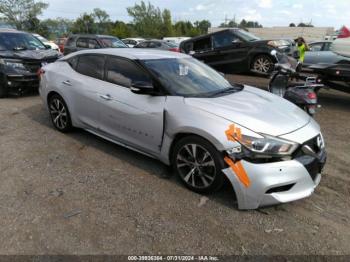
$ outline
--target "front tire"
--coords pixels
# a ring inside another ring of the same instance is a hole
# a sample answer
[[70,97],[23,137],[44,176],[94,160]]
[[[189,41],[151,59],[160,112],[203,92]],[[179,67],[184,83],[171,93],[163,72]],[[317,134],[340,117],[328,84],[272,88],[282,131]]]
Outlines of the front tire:
[[7,94],[7,89],[5,85],[4,84],[0,84],[0,98],[5,98],[6,97],[8,93]]
[[251,66],[251,70],[254,72],[261,74],[270,74],[273,72],[274,64],[274,63],[271,57],[267,55],[257,55],[253,60]]
[[184,185],[192,191],[200,193],[210,193],[220,190],[224,183],[224,176],[221,170],[225,168],[225,165],[222,154],[210,143],[205,139],[195,136],[189,136],[178,141],[174,148],[172,156],[172,164],[176,173]]
[[57,95],[54,95],[50,97],[48,104],[49,111],[52,123],[57,130],[64,133],[71,131],[72,127],[71,119],[69,111],[67,106],[64,100],[61,96]]

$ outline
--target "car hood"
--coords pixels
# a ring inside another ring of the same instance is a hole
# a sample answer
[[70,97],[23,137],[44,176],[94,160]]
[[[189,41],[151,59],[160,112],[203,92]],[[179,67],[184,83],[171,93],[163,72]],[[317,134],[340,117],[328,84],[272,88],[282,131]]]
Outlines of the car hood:
[[228,120],[258,133],[271,135],[272,136],[280,136],[294,131],[301,128],[310,122],[310,117],[303,111],[293,104],[282,98],[262,90],[252,87],[246,86],[243,90],[239,92],[225,96],[213,98],[185,98],[185,103],[200,110],[206,111],[206,112]]
[[13,51],[0,51],[0,57],[5,58],[17,59],[30,60],[42,60],[58,58],[59,57],[59,53],[55,50],[49,49],[45,50],[33,50]]

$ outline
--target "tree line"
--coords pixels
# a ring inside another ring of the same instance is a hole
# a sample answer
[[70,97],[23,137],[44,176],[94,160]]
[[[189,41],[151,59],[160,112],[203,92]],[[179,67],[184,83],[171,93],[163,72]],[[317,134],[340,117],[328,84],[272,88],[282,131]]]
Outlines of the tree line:
[[[105,34],[118,36],[122,38],[139,36],[149,38],[159,38],[173,36],[189,36],[191,37],[207,33],[208,29],[211,25],[210,20],[204,20],[192,22],[190,21],[179,21],[173,22],[170,10],[166,9],[162,10],[148,2],[141,1],[141,3],[127,8],[128,15],[132,18],[131,22],[118,21],[113,21],[108,13],[100,8],[96,8],[89,13],[83,13],[76,20],[63,18],[46,19],[40,20],[38,17],[50,6],[46,2],[31,0],[0,0],[0,13],[2,16],[0,19],[2,23],[6,23],[20,30],[38,33],[50,39],[69,35],[71,33]],[[238,27],[242,28],[255,27],[263,27],[257,22],[243,20],[239,23],[233,21],[221,24],[220,27]]]

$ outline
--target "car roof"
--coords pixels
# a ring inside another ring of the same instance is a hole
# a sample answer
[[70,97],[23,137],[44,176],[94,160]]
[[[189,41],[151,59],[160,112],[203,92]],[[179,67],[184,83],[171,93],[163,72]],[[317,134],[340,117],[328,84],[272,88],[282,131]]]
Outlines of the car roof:
[[0,31],[0,33],[18,33],[29,34],[29,33],[22,31],[21,31],[14,29],[1,28]]
[[204,38],[210,37],[214,35],[226,32],[233,32],[241,30],[240,28],[228,28],[226,29],[225,29],[217,31],[211,33],[205,34],[190,38],[191,39],[187,39],[181,42],[181,44],[184,43],[193,42],[191,41],[198,40]]
[[117,37],[109,35],[105,35],[91,34],[73,34],[68,37],[84,37],[99,38],[117,38]]
[[333,41],[326,40],[323,40],[319,41],[314,41],[309,44],[325,43],[332,43]]
[[149,60],[153,59],[176,58],[187,58],[191,57],[182,53],[167,51],[157,49],[133,48],[108,48],[102,49],[86,50],[75,52],[64,57],[63,56],[63,60],[68,59],[77,55],[88,54],[99,54],[115,56],[124,57],[133,60]]

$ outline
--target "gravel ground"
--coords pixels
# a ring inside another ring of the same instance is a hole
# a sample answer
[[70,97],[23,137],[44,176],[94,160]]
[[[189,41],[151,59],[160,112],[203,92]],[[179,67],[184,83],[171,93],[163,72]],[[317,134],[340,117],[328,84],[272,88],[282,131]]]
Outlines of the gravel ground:
[[[38,96],[2,99],[0,105],[0,254],[154,254],[218,254],[261,254],[265,255],[290,254],[350,254],[350,172],[348,168],[350,164],[350,95],[323,89],[320,100],[323,107],[316,117],[322,127],[328,149],[329,157],[320,186],[311,197],[300,201],[254,211],[238,211],[233,194],[228,186],[221,192],[205,197],[185,189],[175,177],[163,177],[167,170],[158,162],[103,140],[81,130],[68,134],[61,134],[53,129]],[[244,76],[228,77],[236,81],[265,86],[268,80]]]

